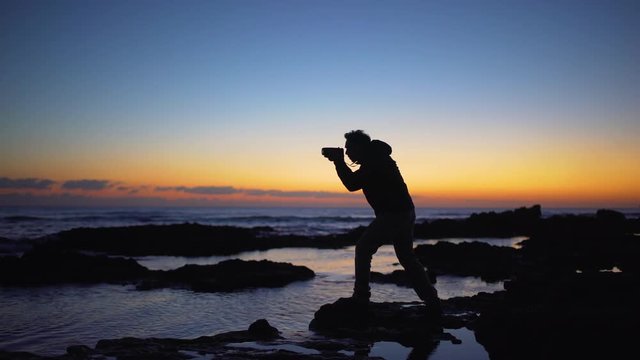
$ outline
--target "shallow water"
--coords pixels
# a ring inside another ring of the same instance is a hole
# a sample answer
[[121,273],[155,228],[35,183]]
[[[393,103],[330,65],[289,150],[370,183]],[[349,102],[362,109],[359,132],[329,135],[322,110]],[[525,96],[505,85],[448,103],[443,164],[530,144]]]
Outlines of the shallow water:
[[[321,273],[312,281],[295,283],[280,289],[260,289],[231,293],[194,293],[189,291],[166,289],[147,291],[137,291],[131,286],[100,285],[83,287],[68,286],[31,289],[3,289],[3,294],[0,298],[0,316],[3,320],[3,328],[0,332],[0,348],[5,350],[26,351],[51,355],[63,353],[68,345],[79,344],[94,346],[99,339],[127,337],[161,337],[192,338],[228,331],[245,329],[255,320],[265,318],[289,339],[301,339],[311,334],[307,329],[315,311],[321,306],[351,293],[352,279]],[[413,301],[418,300],[412,290],[389,285],[374,284],[373,289],[373,301]],[[455,284],[453,280],[445,283],[440,281],[438,288],[442,289]]]
[[[474,332],[465,328],[460,329],[449,329],[446,331],[462,341],[460,344],[453,344],[449,342],[441,341],[432,352],[428,356],[428,360],[488,360],[489,356],[484,349],[475,339]],[[388,360],[402,360],[409,359],[412,354],[413,349],[394,342],[376,342],[371,348],[368,356],[378,356]]]
[[425,244],[434,244],[440,241],[444,241],[456,244],[475,241],[482,242],[495,246],[501,246],[512,247],[517,249],[521,248],[520,243],[529,238],[526,236],[514,236],[516,237],[504,238],[451,238],[441,239],[419,240],[419,239],[414,242],[414,245]]
[[[483,347],[475,341],[474,333],[470,330],[464,328],[460,329],[446,330],[461,341],[460,345],[449,342],[438,342],[428,355],[428,360],[488,360],[489,358]],[[395,342],[385,341],[379,341],[370,345],[366,355],[373,357],[379,357],[389,360],[422,359],[427,358],[424,352],[429,350],[422,350],[424,356],[420,356],[420,350],[415,350]],[[300,346],[287,344],[268,344],[256,342],[246,342],[242,343],[229,344],[230,346],[242,348],[248,348],[264,350],[285,350],[301,354],[312,355],[321,353],[317,350]],[[354,351],[349,351],[343,350],[339,352],[348,356],[355,356]]]
[[[190,338],[247,328],[255,320],[265,318],[289,339],[303,339],[309,336],[308,325],[319,306],[351,294],[353,282],[353,247],[335,250],[317,249],[278,249],[243,253],[232,257],[146,257],[136,259],[142,264],[152,269],[173,269],[188,264],[212,264],[231,258],[250,260],[266,259],[308,266],[318,275],[310,281],[294,283],[282,288],[249,290],[231,293],[195,293],[184,290],[165,289],[138,291],[132,286],[98,285],[88,286],[63,286],[32,288],[0,288],[0,350],[27,351],[47,355],[63,354],[69,345],[81,344],[93,347],[98,340],[128,336]],[[368,209],[325,209],[263,208],[259,209],[161,208],[88,209],[52,208],[0,208],[0,236],[15,240],[41,236],[77,227],[117,226],[190,222],[214,225],[257,226],[272,226],[277,233],[317,235],[341,232],[369,222],[374,214]],[[466,329],[448,330],[463,342],[457,345],[442,341],[428,359],[488,359],[487,353],[475,340],[473,332]],[[503,290],[503,282],[487,283],[475,277],[440,276],[436,285],[441,299]],[[389,284],[372,284],[372,301],[418,301],[413,290]],[[392,342],[379,342],[371,345],[370,355],[393,359],[406,359],[412,350]],[[417,209],[418,221],[441,218],[463,218],[481,209]],[[382,246],[373,259],[372,270],[387,273],[400,268],[391,246]],[[511,238],[416,240],[415,245],[446,241],[457,243],[468,241],[482,241],[494,245],[515,247],[524,237]],[[558,209],[558,213],[595,213],[595,211]],[[545,209],[547,215],[554,215],[554,210]],[[626,216],[638,216],[637,209]]]
[[[256,289],[230,293],[196,293],[185,290],[163,289],[139,292],[132,286],[103,285],[83,286],[55,286],[25,289],[17,288],[2,288],[0,295],[0,350],[25,351],[48,355],[62,354],[69,345],[81,344],[93,347],[99,339],[126,337],[161,337],[192,338],[229,331],[246,329],[254,320],[265,318],[289,339],[301,339],[310,335],[308,325],[317,309],[322,305],[351,294],[353,282],[353,247],[335,250],[325,249],[277,249],[244,253],[233,257],[186,258],[182,257],[150,257],[137,259],[141,264],[153,269],[172,269],[188,263],[209,264],[232,258],[251,260],[266,259],[308,266],[318,274],[313,280],[293,283],[282,288]],[[492,292],[503,288],[502,282],[490,284],[473,277],[440,276],[436,285],[441,298],[472,295],[481,291]],[[389,284],[372,284],[372,300],[377,302],[388,301],[418,301],[413,290]],[[373,259],[372,270],[386,273],[398,268],[392,246],[382,246]],[[487,356],[483,349],[471,336],[466,342],[477,345],[478,356]],[[442,343],[441,346],[462,346]]]

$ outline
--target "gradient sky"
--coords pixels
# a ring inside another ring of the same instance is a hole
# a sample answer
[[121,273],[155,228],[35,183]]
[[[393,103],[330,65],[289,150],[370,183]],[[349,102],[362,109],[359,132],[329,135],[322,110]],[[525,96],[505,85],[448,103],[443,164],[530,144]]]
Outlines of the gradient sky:
[[364,205],[361,194],[348,194],[339,181],[331,164],[319,154],[322,146],[343,146],[344,132],[360,128],[394,146],[393,154],[418,206],[518,206],[539,203],[545,206],[640,207],[640,1],[329,1],[240,1],[117,1],[0,1],[0,205],[30,204],[53,205]]

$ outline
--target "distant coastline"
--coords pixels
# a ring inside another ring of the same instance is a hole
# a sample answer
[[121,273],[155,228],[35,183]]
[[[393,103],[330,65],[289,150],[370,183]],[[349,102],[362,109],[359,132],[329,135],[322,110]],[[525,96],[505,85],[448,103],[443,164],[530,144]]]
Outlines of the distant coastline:
[[[154,224],[159,225],[178,224],[188,222],[206,225],[246,227],[268,226],[281,234],[310,235],[326,235],[344,232],[360,226],[366,226],[373,218],[374,214],[369,208],[359,207],[131,207],[82,207],[0,206],[0,237],[14,240],[35,238],[79,227],[101,227],[147,225]],[[510,211],[514,208],[486,208],[469,207],[465,208],[416,208],[417,224],[426,220],[443,219],[463,219],[474,213]],[[542,206],[542,217],[571,214],[578,215],[595,215],[599,208],[547,208]],[[624,214],[629,219],[640,217],[640,207],[636,208],[609,208]]]

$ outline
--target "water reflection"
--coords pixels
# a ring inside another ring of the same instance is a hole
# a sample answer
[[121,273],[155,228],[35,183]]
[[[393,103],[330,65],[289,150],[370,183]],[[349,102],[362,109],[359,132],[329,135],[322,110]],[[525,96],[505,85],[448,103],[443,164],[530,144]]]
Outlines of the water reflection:
[[516,249],[520,249],[521,247],[520,243],[529,238],[525,236],[515,236],[517,237],[503,238],[455,238],[433,239],[418,239],[415,241],[415,245],[426,244],[432,245],[442,241],[443,242],[447,242],[455,244],[458,244],[466,242],[480,242],[489,244],[495,246],[502,246],[511,247]]
[[[354,246],[338,249],[291,248],[273,249],[263,251],[251,251],[229,256],[189,257],[163,256],[153,256],[137,258],[139,264],[154,270],[171,270],[189,264],[207,265],[215,264],[228,259],[237,258],[245,260],[269,260],[306,266],[317,272],[327,272],[343,274],[353,274],[353,266]],[[466,238],[454,238],[431,240],[415,240],[415,246],[423,244],[433,244],[442,241],[456,244],[475,241],[486,243],[497,246],[506,246],[520,249],[519,243],[528,238],[520,236],[508,238],[482,238],[478,239]],[[393,247],[389,245],[384,245],[379,248],[372,260],[372,271],[387,273],[400,268]]]
[[[270,260],[307,266],[316,272],[317,276],[309,281],[296,282],[281,288],[265,288],[229,293],[196,293],[185,290],[161,289],[150,291],[136,291],[133,286],[100,285],[86,286],[63,286],[32,288],[3,288],[0,298],[0,318],[3,322],[0,332],[0,349],[16,351],[28,351],[46,355],[58,355],[64,353],[68,345],[81,344],[93,347],[98,340],[107,338],[136,337],[160,337],[189,338],[229,331],[246,329],[255,320],[264,318],[281,331],[284,337],[293,340],[310,337],[308,325],[317,309],[322,305],[351,294],[353,283],[353,247],[343,249],[277,249],[242,253],[236,256],[219,256],[192,258],[157,256],[138,259],[141,264],[152,269],[174,269],[187,264],[214,264],[230,258],[240,258],[246,260]],[[471,296],[481,291],[490,292],[503,289],[503,283],[490,284],[473,277],[439,276],[437,286],[440,296],[445,299],[456,296]],[[377,302],[394,301],[407,302],[419,300],[412,289],[388,284],[372,284],[372,300]],[[399,268],[392,246],[382,246],[373,259],[372,270],[387,273]],[[394,346],[396,354],[404,354],[394,345],[377,344],[372,347],[371,355],[376,356],[386,346]],[[451,346],[461,346],[443,342],[429,359],[437,359],[437,354]],[[481,348],[470,336],[469,342]]]
[[[234,258],[239,258],[245,260],[268,260],[306,266],[313,270],[321,280],[348,289],[352,286],[354,270],[353,257],[354,247],[348,247],[343,249],[319,249],[297,248],[274,249],[263,251],[246,252],[233,256],[217,256],[192,258],[182,257],[160,256],[146,257],[137,259],[142,265],[155,270],[169,270],[188,264],[215,264],[222,261]],[[471,296],[481,292],[491,292],[503,289],[503,282],[488,283],[476,277],[464,277],[443,275],[438,277],[437,288],[441,298],[445,299],[457,296]],[[372,300],[377,301],[417,301],[418,299],[412,289],[398,287],[394,285],[372,284]],[[389,244],[380,247],[372,261],[372,271],[388,273],[401,268],[397,261],[393,247]]]
[[441,341],[430,343],[426,342],[423,346],[414,348],[407,347],[395,342],[385,341],[375,342],[370,348],[368,354],[363,354],[372,357],[380,357],[386,360],[448,360],[452,359],[461,360],[489,360],[488,355],[482,346],[476,341],[473,331],[465,328],[459,329],[447,329],[446,331],[459,340],[460,344],[454,344],[449,341]]
[[234,343],[228,344],[228,347],[248,348],[252,349],[263,350],[284,350],[301,354],[310,355],[318,355],[322,353],[317,350],[307,348],[300,346],[289,344],[262,344],[255,342],[246,342],[244,343]]
[[489,360],[489,356],[483,346],[476,341],[474,332],[465,328],[459,329],[447,329],[446,331],[461,341],[460,345],[445,341],[440,342],[439,345],[429,357],[428,360],[449,360],[453,359],[460,360]]
[[[388,341],[380,341],[370,344],[362,343],[355,349],[349,351],[343,350],[339,352],[347,356],[364,357],[371,357],[382,358],[386,360],[448,360],[452,359],[461,360],[488,360],[489,358],[481,345],[476,342],[474,332],[465,328],[460,329],[451,329],[446,331],[459,340],[460,344],[454,344],[449,341],[440,341],[426,342],[420,346],[413,348],[404,346],[396,342]],[[256,342],[234,343],[229,344],[228,347],[246,348],[271,351],[284,350],[307,355],[320,355],[320,351],[301,346],[289,344],[281,344],[276,341],[260,343]]]
[[[407,347],[395,342],[382,341],[374,343],[367,355],[371,357],[381,357],[387,360],[403,360],[408,359],[414,350],[414,349]],[[433,349],[438,344],[434,344],[433,346],[429,348],[423,356],[417,357],[414,355],[412,355],[411,359],[421,360],[425,359],[426,360]],[[415,351],[422,351],[422,349],[415,349]]]

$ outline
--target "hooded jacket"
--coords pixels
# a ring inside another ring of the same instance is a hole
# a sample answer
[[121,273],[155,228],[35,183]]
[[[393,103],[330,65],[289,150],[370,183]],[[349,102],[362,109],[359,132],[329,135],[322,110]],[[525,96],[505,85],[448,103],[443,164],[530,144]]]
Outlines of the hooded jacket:
[[362,189],[366,198],[376,215],[393,212],[403,212],[413,210],[414,206],[406,185],[395,162],[391,157],[392,150],[391,146],[381,140],[372,140],[366,152],[366,156],[361,162],[359,169],[353,173],[342,160],[335,163],[338,176],[349,191],[356,191]]

